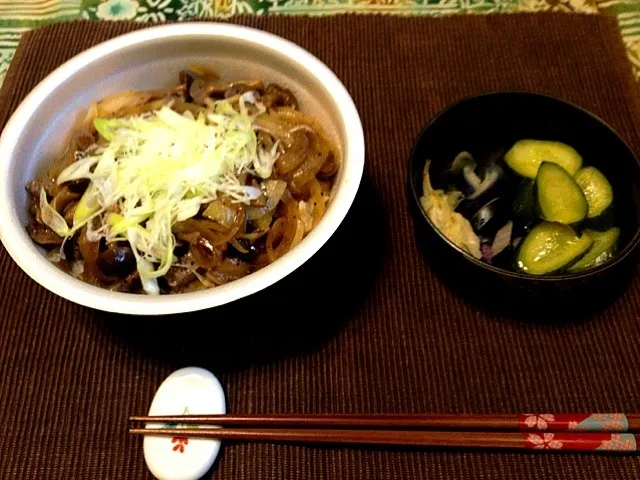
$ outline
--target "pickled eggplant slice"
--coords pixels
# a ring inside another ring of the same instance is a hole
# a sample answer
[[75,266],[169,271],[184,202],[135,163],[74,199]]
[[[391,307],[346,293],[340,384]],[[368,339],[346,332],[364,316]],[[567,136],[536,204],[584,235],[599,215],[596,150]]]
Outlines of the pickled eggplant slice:
[[571,227],[559,223],[547,222],[542,222],[531,230],[520,247],[516,263],[518,270],[533,275],[545,275],[559,272],[569,267],[582,258],[589,250],[594,242],[588,235],[578,236]]
[[581,259],[568,269],[569,272],[577,272],[586,270],[593,268],[602,264],[614,257],[620,232],[619,228],[615,227],[603,232],[587,229],[583,233],[594,241],[593,246]]
[[538,173],[538,170],[543,162],[549,162],[559,165],[572,175],[575,175],[582,166],[582,158],[578,152],[570,146],[560,142],[539,140],[526,139],[517,141],[505,155],[505,161],[510,168],[520,175],[528,178],[535,179]]
[[583,191],[570,174],[562,167],[550,162],[543,162],[539,169],[536,181],[538,205],[541,217],[547,221],[556,222],[568,225],[576,223],[582,220],[587,216],[588,204]]
[[508,203],[501,197],[497,197],[488,202],[476,211],[470,219],[471,224],[475,232],[479,235],[489,238],[493,238],[498,230],[508,221],[510,212]]

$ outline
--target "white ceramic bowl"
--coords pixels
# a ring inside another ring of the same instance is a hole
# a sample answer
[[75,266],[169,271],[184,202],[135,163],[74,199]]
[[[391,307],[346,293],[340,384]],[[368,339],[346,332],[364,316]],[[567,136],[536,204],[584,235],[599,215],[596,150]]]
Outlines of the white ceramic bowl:
[[[0,238],[15,262],[34,280],[51,291],[71,301],[105,311],[133,314],[156,315],[193,311],[221,305],[252,294],[282,279],[305,262],[326,243],[347,214],[357,192],[364,166],[364,142],[361,121],[350,95],[332,71],[309,52],[286,40],[255,29],[216,23],[193,23],[154,27],[121,36],[96,46],[76,56],[49,75],[26,98],[8,122],[0,138],[0,219]],[[323,219],[300,244],[274,263],[240,280],[200,292],[160,296],[152,296],[113,292],[81,282],[51,264],[26,233],[27,215],[27,196],[25,185],[63,151],[75,117],[93,101],[122,90],[155,88],[176,84],[178,72],[190,64],[210,65],[221,74],[222,80],[245,78],[260,78],[267,82],[278,82],[294,91],[304,111],[313,114],[333,137],[341,150],[342,164],[337,177],[331,202]]]

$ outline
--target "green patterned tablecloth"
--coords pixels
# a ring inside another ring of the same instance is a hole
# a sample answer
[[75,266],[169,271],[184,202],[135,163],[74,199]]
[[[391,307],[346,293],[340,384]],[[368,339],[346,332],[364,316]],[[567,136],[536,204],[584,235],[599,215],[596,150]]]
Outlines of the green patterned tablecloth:
[[0,83],[4,77],[22,33],[32,28],[49,23],[76,19],[111,20],[133,20],[144,22],[171,20],[185,20],[204,17],[226,17],[236,14],[252,13],[259,14],[304,14],[323,15],[349,12],[366,13],[382,13],[403,15],[433,15],[531,11],[558,11],[616,15],[636,78],[640,81],[640,0],[0,0]]

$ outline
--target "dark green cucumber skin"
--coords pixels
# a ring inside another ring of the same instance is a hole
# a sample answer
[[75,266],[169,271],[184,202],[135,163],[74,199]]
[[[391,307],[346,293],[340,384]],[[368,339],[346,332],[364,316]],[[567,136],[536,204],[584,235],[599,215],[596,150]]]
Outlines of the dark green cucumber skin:
[[593,242],[591,246],[584,252],[573,260],[551,273],[549,274],[554,275],[556,275],[562,273],[564,273],[576,263],[582,259],[590,250],[593,246]]
[[615,210],[613,202],[598,216],[591,218],[587,218],[582,222],[581,227],[601,231],[605,231],[615,226]]
[[532,226],[536,223],[537,218],[536,211],[536,201],[535,180],[529,179],[525,179],[520,183],[514,200],[512,206],[512,212],[514,223],[526,231],[530,230]]

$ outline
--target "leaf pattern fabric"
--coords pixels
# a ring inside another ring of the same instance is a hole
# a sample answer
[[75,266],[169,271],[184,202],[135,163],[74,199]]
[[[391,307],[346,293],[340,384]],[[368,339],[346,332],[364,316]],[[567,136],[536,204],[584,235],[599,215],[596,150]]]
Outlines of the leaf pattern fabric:
[[403,15],[425,15],[474,14],[551,11],[615,15],[618,20],[621,32],[636,79],[640,81],[640,2],[624,0],[43,0],[0,0],[0,85],[8,68],[22,33],[32,28],[55,22],[82,19],[101,21],[132,20],[142,22],[182,21],[199,18],[224,18],[239,14],[289,14],[332,15],[344,13],[379,13]]

